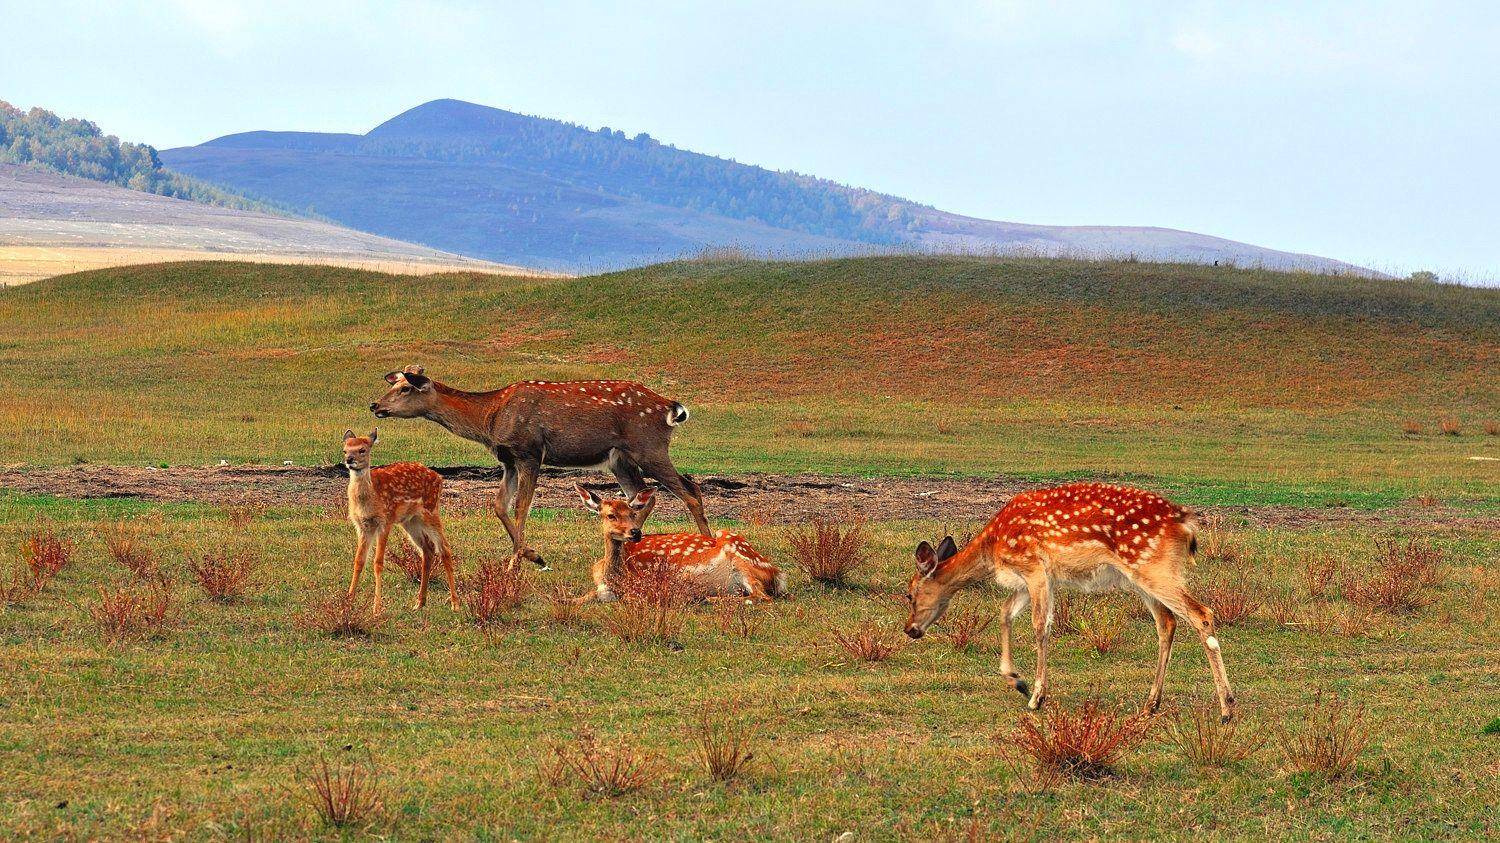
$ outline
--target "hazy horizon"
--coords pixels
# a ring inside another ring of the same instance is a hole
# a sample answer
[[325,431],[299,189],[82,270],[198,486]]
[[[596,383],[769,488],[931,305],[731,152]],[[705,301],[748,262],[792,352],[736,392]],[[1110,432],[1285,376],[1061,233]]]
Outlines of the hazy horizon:
[[1317,9],[1269,3],[1250,10],[1222,3],[1105,3],[829,4],[810,9],[793,4],[667,4],[644,16],[623,6],[572,3],[500,11],[479,3],[394,4],[193,2],[120,4],[103,9],[72,2],[6,4],[12,38],[0,58],[1,100],[93,120],[110,134],[168,149],[254,129],[360,132],[425,101],[452,98],[580,124],[648,134],[684,149],[827,178],[977,217],[1035,224],[1157,226],[1191,231],[1403,273],[1424,268],[1472,279],[1500,277],[1500,244],[1492,237],[1500,178],[1489,159],[1500,124],[1500,92],[1489,82],[1487,46],[1500,31],[1500,13],[1479,4],[1359,4]]

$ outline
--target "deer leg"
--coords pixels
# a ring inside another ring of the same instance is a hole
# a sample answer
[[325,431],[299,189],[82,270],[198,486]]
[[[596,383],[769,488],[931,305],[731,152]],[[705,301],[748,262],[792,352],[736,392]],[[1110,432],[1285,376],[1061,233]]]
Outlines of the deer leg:
[[701,535],[712,538],[712,534],[705,513],[700,489],[696,481],[678,472],[667,458],[645,462],[640,465],[646,475],[656,480],[684,502],[690,513]]
[[617,448],[610,451],[607,466],[608,470],[613,474],[628,500],[632,498],[647,487],[646,479],[640,468],[633,462],[625,452]]
[[1138,580],[1137,584],[1147,589],[1151,597],[1163,604],[1176,616],[1192,625],[1199,635],[1206,654],[1214,684],[1222,722],[1233,720],[1235,701],[1223,662],[1220,643],[1216,635],[1212,611],[1190,595],[1179,582],[1155,583],[1148,585]]
[[1148,695],[1147,710],[1154,713],[1159,709],[1166,673],[1170,659],[1172,646],[1176,627],[1176,619],[1171,610],[1150,595],[1142,594],[1142,598],[1154,618],[1158,637],[1159,648],[1156,675]]
[[1050,583],[1046,575],[1041,575],[1028,582],[1032,620],[1036,643],[1036,670],[1035,685],[1028,703],[1028,709],[1036,710],[1041,707],[1045,699],[1047,688],[1047,653],[1050,642],[1053,606],[1053,596]]
[[362,572],[369,547],[368,536],[364,529],[358,529],[357,545],[353,559],[351,582],[348,591],[348,596],[352,599],[356,591]]
[[540,463],[517,463],[518,478],[514,512],[514,531],[512,537],[517,546],[516,557],[527,559],[543,570],[549,570],[544,558],[526,544],[524,532],[525,524],[530,511],[540,467]]
[[1002,674],[1013,688],[1021,694],[1029,697],[1030,691],[1029,687],[1016,670],[1012,659],[1011,638],[1013,621],[1029,604],[1028,592],[1018,591],[1007,600],[1003,613],[1001,631],[1001,666]]
[[435,549],[423,526],[418,522],[414,525],[403,521],[401,528],[409,540],[416,548],[420,554],[421,560],[419,572],[419,590],[411,609],[420,610],[425,607],[430,570],[433,562]]
[[382,527],[375,540],[372,562],[375,592],[374,597],[373,610],[376,615],[380,614],[382,606],[382,573],[383,563],[392,524],[388,523]]

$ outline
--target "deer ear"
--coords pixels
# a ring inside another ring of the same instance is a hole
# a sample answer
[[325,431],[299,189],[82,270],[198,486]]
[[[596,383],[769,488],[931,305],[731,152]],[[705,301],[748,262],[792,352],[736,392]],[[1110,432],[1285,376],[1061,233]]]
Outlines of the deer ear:
[[419,390],[426,390],[431,380],[424,375],[416,373],[404,373],[403,376],[408,384]]
[[343,435],[343,440],[346,441],[355,438],[355,433],[350,429],[346,429]]
[[592,491],[585,488],[580,483],[575,483],[575,488],[585,506],[592,511],[598,512],[600,508],[600,501],[597,495]]
[[420,365],[408,365],[403,370],[403,374],[411,374],[420,375],[424,374],[424,368]]
[[920,542],[915,551],[915,555],[918,572],[925,576],[934,570],[938,562],[932,545],[925,540]]
[[378,440],[378,428],[372,428],[369,439],[372,445]]
[[630,509],[638,511],[645,508],[649,504],[655,493],[650,489],[645,489],[636,494],[629,502]]
[[402,376],[402,372],[392,371],[384,375],[384,380],[389,384],[394,385]]
[[958,549],[952,535],[944,537],[935,550],[935,555],[938,562],[946,561],[957,553]]

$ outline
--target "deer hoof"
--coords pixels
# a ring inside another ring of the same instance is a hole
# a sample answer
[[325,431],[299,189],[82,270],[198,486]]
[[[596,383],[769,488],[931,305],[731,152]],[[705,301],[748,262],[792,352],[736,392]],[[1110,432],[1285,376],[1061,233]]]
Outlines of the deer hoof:
[[1030,689],[1028,683],[1021,679],[1018,678],[1013,680],[1014,687],[1020,695],[1030,698]]

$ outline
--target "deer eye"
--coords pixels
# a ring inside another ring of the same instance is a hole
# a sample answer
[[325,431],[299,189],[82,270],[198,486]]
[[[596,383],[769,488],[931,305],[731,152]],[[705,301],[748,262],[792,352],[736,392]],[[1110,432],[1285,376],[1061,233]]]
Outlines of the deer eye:
[[407,386],[404,386],[399,390],[401,394],[405,394],[411,392],[411,387]]

